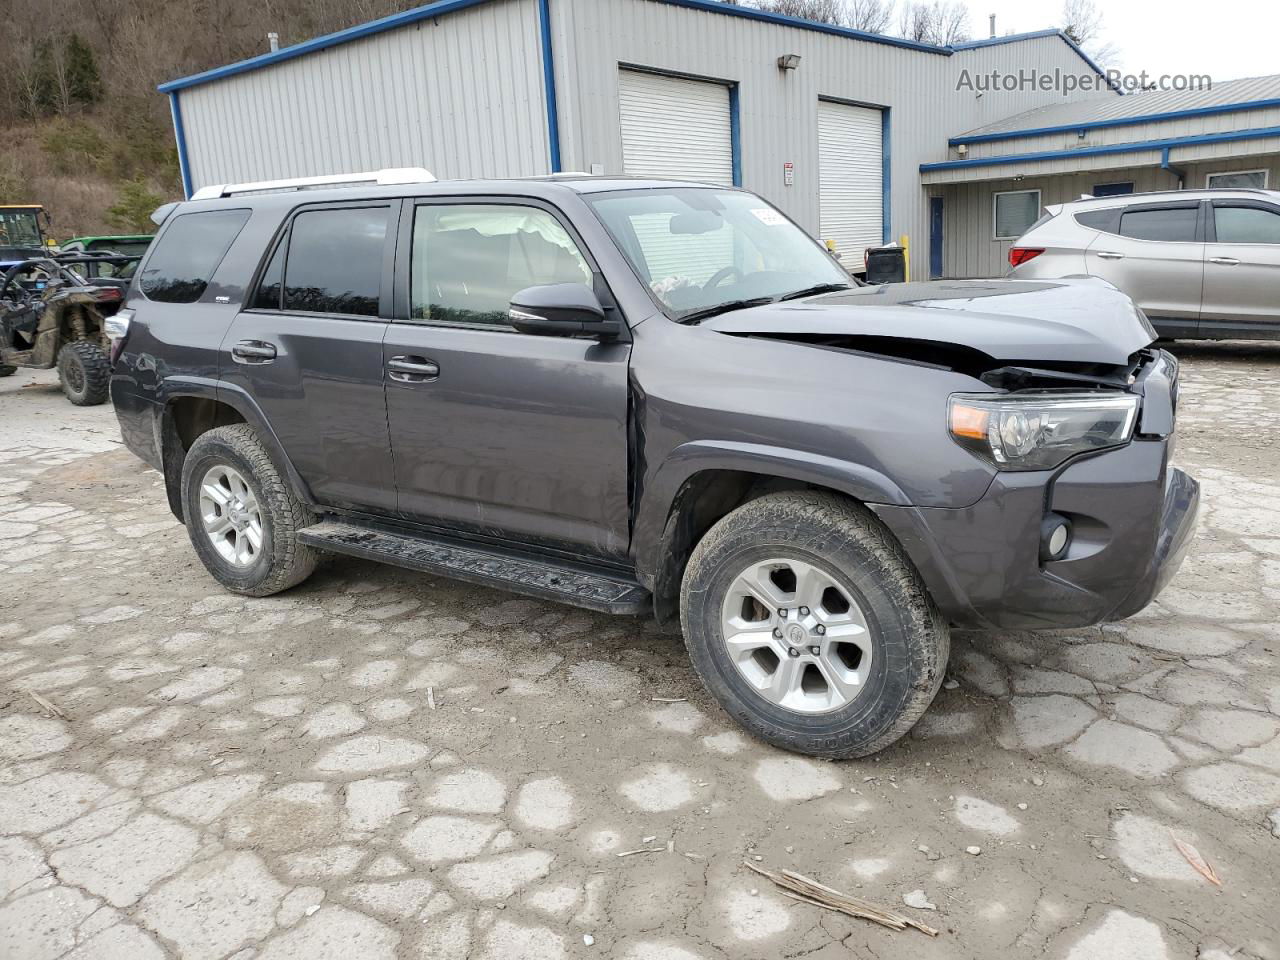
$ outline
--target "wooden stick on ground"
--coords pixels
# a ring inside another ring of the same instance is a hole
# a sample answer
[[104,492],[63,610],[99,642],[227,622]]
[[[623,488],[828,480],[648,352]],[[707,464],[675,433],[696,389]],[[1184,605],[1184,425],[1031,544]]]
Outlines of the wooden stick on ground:
[[744,865],[754,872],[766,877],[785,890],[792,892],[787,895],[799,901],[867,920],[895,930],[912,927],[932,937],[938,936],[940,931],[913,919],[828,887],[800,874],[787,870],[776,872],[760,867],[748,861],[744,861]]

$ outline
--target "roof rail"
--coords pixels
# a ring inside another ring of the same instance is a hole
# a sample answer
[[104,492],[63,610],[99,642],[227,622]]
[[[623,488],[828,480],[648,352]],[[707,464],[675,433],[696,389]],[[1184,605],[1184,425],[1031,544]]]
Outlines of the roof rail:
[[392,185],[436,182],[437,178],[425,168],[391,168],[373,171],[233,184],[223,184],[201,187],[192,195],[191,200],[214,199],[239,195],[293,191],[361,184]]

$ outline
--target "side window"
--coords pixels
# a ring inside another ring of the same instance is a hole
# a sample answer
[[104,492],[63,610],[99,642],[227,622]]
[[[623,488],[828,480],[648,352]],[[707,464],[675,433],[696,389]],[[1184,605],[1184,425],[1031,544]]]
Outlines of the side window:
[[203,295],[213,274],[251,214],[249,210],[220,210],[179,215],[164,232],[140,276],[139,285],[142,292],[150,300],[169,303],[193,303]]
[[375,317],[379,314],[381,284],[389,209],[385,207],[306,210],[296,215],[291,225],[284,274],[283,309],[289,311],[325,313]]
[[1119,232],[1124,236],[1136,239],[1171,242],[1191,242],[1195,240],[1197,212],[1196,207],[1170,207],[1151,209],[1128,209],[1121,215]]
[[1040,190],[1026,190],[1024,191],[998,192],[994,196],[994,239],[1015,240],[1024,234],[1040,217],[1041,197]]
[[280,310],[283,273],[284,253],[286,245],[286,239],[282,237],[278,242],[267,267],[260,279],[258,288],[250,305],[250,309]]
[[1248,171],[1209,173],[1206,177],[1206,188],[1267,188],[1267,170]]
[[411,265],[411,315],[413,319],[440,322],[506,325],[510,300],[515,293],[529,286],[562,283],[592,284],[591,270],[570,235],[551,214],[538,208],[516,205],[474,204],[466,205],[419,205],[414,212]]
[[1091,229],[1114,234],[1119,231],[1119,220],[1122,208],[1107,209],[1087,211],[1074,214],[1074,219],[1081,225]]
[[1280,244],[1280,213],[1256,207],[1215,206],[1214,211],[1217,242],[1225,243]]

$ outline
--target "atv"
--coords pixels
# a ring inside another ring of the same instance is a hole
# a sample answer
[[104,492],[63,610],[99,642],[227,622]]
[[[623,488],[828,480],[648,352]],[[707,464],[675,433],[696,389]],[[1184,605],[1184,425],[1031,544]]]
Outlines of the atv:
[[19,366],[40,369],[57,368],[62,391],[73,404],[81,406],[101,404],[107,400],[110,380],[109,343],[103,331],[105,319],[118,310],[124,294],[118,285],[94,285],[66,266],[46,257],[0,265],[0,377],[12,375]]

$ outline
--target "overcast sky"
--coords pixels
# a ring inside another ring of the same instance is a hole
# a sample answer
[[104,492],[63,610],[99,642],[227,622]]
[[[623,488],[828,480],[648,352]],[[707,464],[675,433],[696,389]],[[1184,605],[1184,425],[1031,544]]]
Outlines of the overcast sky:
[[[1106,38],[1119,49],[1116,66],[1130,73],[1207,73],[1216,81],[1280,73],[1280,3],[1275,0],[1221,0],[1217,3],[1171,3],[1152,0],[1099,0]],[[997,14],[997,33],[1024,32],[1061,25],[1062,0],[968,0],[974,38],[989,36],[988,14]]]

